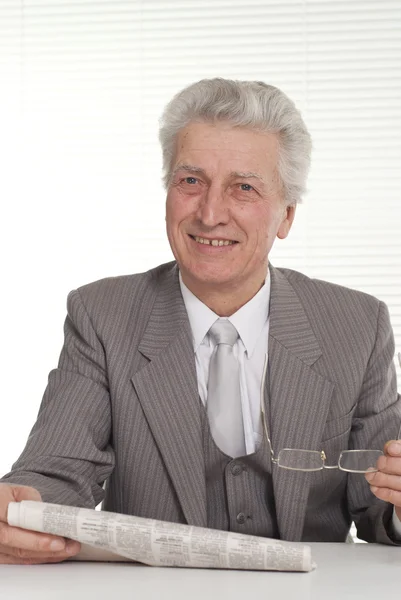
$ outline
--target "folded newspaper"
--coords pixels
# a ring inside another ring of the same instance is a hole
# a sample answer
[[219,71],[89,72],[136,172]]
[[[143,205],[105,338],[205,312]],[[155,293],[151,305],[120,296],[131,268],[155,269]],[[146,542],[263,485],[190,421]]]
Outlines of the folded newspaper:
[[31,501],[23,501],[19,503],[10,503],[8,509],[8,521],[9,525],[31,530],[53,534],[75,540],[83,544],[81,553],[77,556],[77,560],[133,561],[155,566],[288,571],[310,571],[315,567],[311,557],[311,548],[302,544],[168,522],[102,511]]

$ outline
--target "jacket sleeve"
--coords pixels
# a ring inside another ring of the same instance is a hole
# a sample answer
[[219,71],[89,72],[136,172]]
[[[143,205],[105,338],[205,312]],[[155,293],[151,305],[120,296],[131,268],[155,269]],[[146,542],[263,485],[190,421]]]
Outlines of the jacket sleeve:
[[[351,437],[351,449],[365,448],[382,449],[386,441],[397,438],[401,422],[401,398],[396,389],[396,376],[394,362],[394,340],[388,310],[384,303],[380,301],[379,306],[376,339],[367,367],[363,381],[355,413]],[[351,515],[357,527],[358,537],[367,541],[393,544],[397,541],[392,530],[392,518],[393,506],[376,498],[371,492],[364,478],[359,474],[348,474],[348,504]]]
[[78,290],[70,293],[67,304],[68,312],[64,328],[65,338],[57,370],[50,371],[48,383],[40,408],[37,420],[29,436],[25,449],[8,474],[3,477],[2,482],[33,486],[41,493],[43,501],[94,508],[104,497],[103,485],[114,469],[114,455],[111,444],[111,412],[105,350],[95,331]]

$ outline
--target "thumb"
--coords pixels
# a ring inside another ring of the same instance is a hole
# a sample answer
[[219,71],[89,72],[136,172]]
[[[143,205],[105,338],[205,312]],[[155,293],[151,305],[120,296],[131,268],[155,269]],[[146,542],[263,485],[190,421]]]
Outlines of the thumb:
[[401,454],[401,440],[390,440],[385,444],[384,449],[384,451],[385,455],[390,456],[400,456]]
[[26,486],[21,486],[17,485],[13,487],[13,492],[15,500],[13,501],[19,502],[23,500],[40,501],[42,500],[40,493],[34,488]]
[[19,502],[23,500],[41,501],[41,494],[34,488],[26,486],[9,484],[5,483],[0,483],[0,522],[7,522],[7,516],[8,504],[11,502]]

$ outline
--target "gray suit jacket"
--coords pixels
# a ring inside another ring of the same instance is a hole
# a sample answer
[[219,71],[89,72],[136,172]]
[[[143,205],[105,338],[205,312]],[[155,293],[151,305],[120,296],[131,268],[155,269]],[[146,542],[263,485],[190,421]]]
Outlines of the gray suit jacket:
[[[206,491],[200,420],[203,407],[199,399],[191,331],[179,286],[177,265],[171,262],[143,274],[105,279],[83,287],[69,294],[64,345],[57,370],[52,370],[37,420],[22,455],[4,480],[37,487],[45,501],[93,507],[103,499],[106,510],[202,526],[207,526]],[[274,453],[285,447],[325,450],[330,465],[337,460],[340,450],[350,448],[382,448],[387,440],[396,437],[401,419],[401,399],[397,393],[393,360],[394,343],[386,305],[369,295],[307,277],[295,271],[271,268],[271,294],[269,347],[270,372],[267,379],[265,399]],[[281,539],[333,541],[344,541],[352,518],[356,522],[360,538],[392,544],[389,534],[392,506],[375,499],[362,475],[348,475],[336,469],[307,474],[273,467],[273,483],[279,531]]]

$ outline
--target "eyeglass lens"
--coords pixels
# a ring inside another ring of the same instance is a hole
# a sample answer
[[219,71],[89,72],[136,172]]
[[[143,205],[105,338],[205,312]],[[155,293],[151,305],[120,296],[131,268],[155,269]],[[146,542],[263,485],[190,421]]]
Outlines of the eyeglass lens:
[[279,453],[277,462],[280,467],[293,470],[310,471],[317,471],[329,466],[337,466],[342,470],[349,472],[362,473],[372,470],[376,470],[376,464],[378,459],[383,453],[379,450],[359,450],[343,451],[340,456],[337,465],[326,465],[321,452],[296,449],[282,449]]

